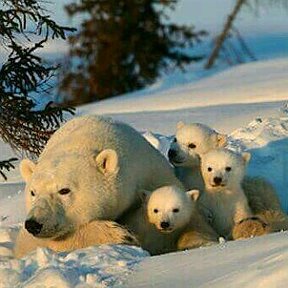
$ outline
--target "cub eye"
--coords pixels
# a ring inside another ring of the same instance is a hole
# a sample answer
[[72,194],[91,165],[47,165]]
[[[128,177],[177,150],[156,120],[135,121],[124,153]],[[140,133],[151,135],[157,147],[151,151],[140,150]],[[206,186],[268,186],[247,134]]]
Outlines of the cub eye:
[[31,192],[30,192],[32,197],[36,196],[35,195],[35,192],[31,190]]
[[224,169],[228,172],[229,172],[233,169],[231,167],[227,167]]
[[159,212],[158,209],[154,209],[154,211],[153,209],[154,213],[158,214],[157,213]]
[[197,146],[193,143],[190,143],[188,146],[188,148],[193,149],[197,148],[195,147]]
[[210,172],[212,171],[212,168],[210,167],[209,166],[207,170]]
[[72,191],[68,188],[64,188],[60,190],[57,192],[61,195],[66,195],[70,193]]
[[174,137],[173,142],[175,142],[176,144],[177,140],[176,137],[175,139]]
[[176,207],[174,210],[173,208],[173,213],[178,213],[179,211],[178,207],[177,209]]

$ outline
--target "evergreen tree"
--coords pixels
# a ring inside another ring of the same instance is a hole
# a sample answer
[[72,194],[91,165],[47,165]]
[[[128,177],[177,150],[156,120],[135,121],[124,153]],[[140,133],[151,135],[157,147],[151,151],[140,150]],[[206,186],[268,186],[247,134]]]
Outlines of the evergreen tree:
[[201,59],[201,55],[188,55],[183,48],[191,46],[200,40],[201,36],[205,35],[204,31],[195,32],[193,27],[181,26],[169,22],[167,11],[174,8],[178,0],[111,0],[107,1],[99,0],[82,0],[69,4],[66,8],[70,17],[82,14],[87,16],[82,24],[80,32],[70,38],[70,59],[65,73],[61,82],[64,100],[72,105],[98,100],[136,90],[154,82],[162,69],[173,67],[184,67],[184,65]]
[[[60,26],[50,18],[46,11],[41,6],[41,1],[31,0],[2,0],[0,11],[0,44],[7,55],[7,60],[0,64],[0,135],[4,141],[9,143],[14,149],[24,151],[30,155],[38,155],[51,135],[59,126],[63,118],[63,111],[74,112],[70,108],[64,109],[54,106],[50,103],[41,111],[37,110],[35,101],[30,97],[31,93],[45,93],[48,86],[48,81],[53,75],[57,67],[44,65],[40,57],[35,54],[49,39],[60,38],[65,39],[65,33],[75,29]],[[14,168],[13,163],[16,158],[0,161],[0,174],[6,179],[4,171]]]

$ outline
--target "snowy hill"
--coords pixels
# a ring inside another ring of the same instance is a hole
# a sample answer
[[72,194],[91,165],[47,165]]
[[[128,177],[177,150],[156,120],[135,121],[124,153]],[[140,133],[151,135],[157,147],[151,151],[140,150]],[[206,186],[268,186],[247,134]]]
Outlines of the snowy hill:
[[[14,242],[18,223],[24,220],[25,215],[23,185],[17,170],[12,172],[9,183],[0,183],[0,220],[2,227],[0,233],[0,280],[0,287],[36,287],[40,283],[49,288],[51,283],[59,287],[106,287],[110,285],[130,287],[170,287],[283,287],[287,277],[287,233],[279,233],[249,240],[220,243],[214,247],[154,257],[149,257],[141,249],[109,246],[95,247],[62,255],[58,255],[46,249],[40,249],[24,259],[19,261],[11,258],[11,248]],[[288,92],[288,59],[280,59],[242,65],[192,83],[171,88],[156,86],[136,93],[81,107],[78,114],[107,114],[126,122],[142,132],[151,130],[143,135],[162,151],[166,151],[170,140],[169,136],[174,133],[177,121],[182,120],[189,122],[202,122],[230,135],[230,147],[239,150],[248,150],[252,152],[252,160],[248,172],[252,175],[260,175],[268,177],[275,185],[283,206],[287,212],[288,206],[287,184],[288,138],[288,120],[284,105]],[[14,154],[6,145],[0,144],[1,158],[9,157]],[[50,280],[43,283],[45,277]],[[130,273],[134,267],[136,272]],[[142,260],[140,265],[135,265]]]

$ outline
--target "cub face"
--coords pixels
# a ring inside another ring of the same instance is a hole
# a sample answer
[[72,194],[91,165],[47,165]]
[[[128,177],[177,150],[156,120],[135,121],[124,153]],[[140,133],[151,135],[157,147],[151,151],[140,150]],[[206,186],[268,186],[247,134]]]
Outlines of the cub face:
[[193,202],[197,200],[199,196],[199,190],[193,190],[185,192],[178,188],[173,186],[166,186],[158,189],[153,192],[150,195],[147,201],[146,206],[147,211],[148,221],[156,227],[160,232],[165,233],[170,233],[176,230],[185,226],[190,220],[194,207],[194,203]]
[[238,187],[241,183],[243,179],[245,172],[246,166],[250,159],[250,154],[248,153],[239,154],[234,152],[227,149],[218,149],[212,150],[205,154],[201,158],[201,169],[206,188],[210,190],[220,190],[226,187],[227,188]]
[[212,149],[225,146],[226,144],[226,136],[218,133],[214,130],[205,125],[199,123],[195,123],[186,125],[182,122],[177,123],[177,129],[176,134],[174,140],[171,144],[170,148],[168,152],[169,161],[175,166],[189,167],[198,166],[200,163],[200,156]]

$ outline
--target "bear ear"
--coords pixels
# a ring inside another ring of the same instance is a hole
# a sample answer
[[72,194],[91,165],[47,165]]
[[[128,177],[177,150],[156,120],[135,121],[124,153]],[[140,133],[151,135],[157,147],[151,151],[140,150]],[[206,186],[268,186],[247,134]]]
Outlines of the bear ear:
[[178,128],[176,129],[181,129],[185,124],[183,121],[179,121],[176,126]]
[[100,171],[104,174],[109,173],[117,173],[119,169],[118,162],[118,156],[115,150],[109,149],[107,149],[102,151],[94,158],[97,166]]
[[22,177],[26,183],[29,182],[35,169],[36,165],[34,162],[28,159],[25,159],[21,161],[19,168],[20,168],[20,172]]
[[217,143],[219,148],[226,146],[227,142],[227,135],[223,134],[217,133]]
[[138,194],[140,198],[143,203],[147,202],[148,199],[152,192],[147,190],[141,189],[138,193]]
[[200,195],[200,191],[195,189],[193,190],[191,190],[186,192],[188,196],[192,198],[193,201],[197,201]]
[[248,152],[244,152],[243,154],[242,152],[242,157],[246,165],[247,163],[248,165],[248,161],[249,162],[251,158],[251,154]]

